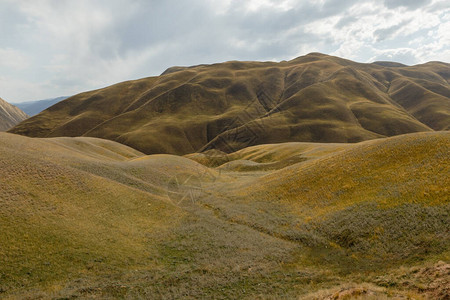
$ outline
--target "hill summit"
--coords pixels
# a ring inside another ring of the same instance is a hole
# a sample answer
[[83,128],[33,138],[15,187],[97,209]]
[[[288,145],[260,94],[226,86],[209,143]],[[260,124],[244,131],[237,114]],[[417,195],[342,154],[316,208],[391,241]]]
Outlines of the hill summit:
[[433,62],[412,66],[382,62],[365,64],[318,53],[313,53],[288,61],[278,62],[251,62],[233,61],[222,63],[189,67],[171,67],[159,76],[124,82],[105,88],[76,95],[65,100],[14,127],[10,132],[33,137],[83,136],[105,138],[125,144],[148,154],[161,153],[184,154],[215,149],[230,153],[252,145],[287,142],[356,142],[408,133],[444,130],[450,129],[450,65],[442,62]]

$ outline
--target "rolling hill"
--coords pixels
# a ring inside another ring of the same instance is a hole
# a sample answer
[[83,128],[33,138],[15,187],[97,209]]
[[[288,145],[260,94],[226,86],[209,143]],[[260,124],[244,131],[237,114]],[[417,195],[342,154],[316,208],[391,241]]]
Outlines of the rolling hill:
[[7,102],[0,98],[0,131],[5,131],[11,128],[15,125],[28,118],[28,115],[21,110],[17,107]]
[[[248,215],[233,209],[233,204],[220,207],[224,214],[238,222],[250,224],[259,230],[324,249],[330,246],[328,256],[334,251],[344,256],[335,262],[341,268],[346,268],[345,263],[346,257],[351,257],[351,268],[361,262],[360,268],[375,268],[380,264],[397,264],[404,260],[416,259],[423,253],[430,254],[434,252],[433,247],[439,252],[446,248],[439,248],[450,241],[449,229],[450,223],[450,165],[448,161],[450,154],[450,132],[439,132],[437,133],[419,133],[359,143],[336,152],[290,166],[260,177],[251,183],[241,186],[228,187],[228,196],[233,203],[250,204],[267,202],[275,206],[281,206],[298,220],[296,226],[285,229],[283,217],[277,222],[278,226],[265,226],[258,222],[264,222],[265,216]],[[439,239],[443,244],[435,243]],[[276,146],[280,149],[282,144]]]
[[113,141],[88,137],[32,138],[0,132],[0,284],[0,297],[8,299],[127,298],[165,299],[170,298],[267,298],[346,299],[366,296],[370,299],[428,297],[442,300],[449,293],[450,247],[449,225],[450,132],[423,132],[348,144],[331,144],[298,142],[257,145],[229,153],[213,150],[181,156],[164,154],[148,155]]
[[213,149],[229,153],[254,145],[289,142],[350,143],[409,133],[445,130],[450,129],[450,65],[442,62],[433,62],[412,66],[382,62],[364,64],[318,53],[312,53],[289,61],[275,62],[244,62],[234,61],[217,64],[170,68],[159,76],[120,83],[103,89],[78,94],[59,103],[14,127],[10,132],[33,137],[83,136],[104,138],[122,143],[147,154],[164,153],[181,155]]

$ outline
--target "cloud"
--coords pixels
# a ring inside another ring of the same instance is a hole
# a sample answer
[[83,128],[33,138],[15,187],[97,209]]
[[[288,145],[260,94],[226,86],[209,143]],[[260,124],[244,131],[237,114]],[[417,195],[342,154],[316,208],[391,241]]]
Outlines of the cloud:
[[391,9],[400,7],[404,7],[408,9],[416,9],[420,7],[422,7],[430,3],[432,1],[430,0],[385,0],[384,3],[387,8]]
[[337,29],[343,29],[343,27],[345,27],[351,24],[356,22],[358,17],[347,15],[340,17],[339,21],[336,23],[334,27]]
[[[150,0],[36,0],[30,1],[0,0],[0,75],[5,79],[1,85],[0,96],[17,101],[21,101],[65,95],[101,87],[121,81],[159,74],[167,68],[176,65],[190,65],[219,62],[229,60],[286,60],[315,51],[341,56],[363,62],[375,59],[396,59],[404,63],[413,63],[439,59],[449,52],[448,31],[450,10],[445,0],[386,0],[382,2],[366,0],[246,0],[194,0],[188,1],[168,0],[164,1]],[[21,89],[21,84],[31,89]]]
[[21,51],[15,50],[10,48],[4,49],[0,48],[0,67],[1,69],[5,68],[10,70],[13,71],[22,70],[29,66],[29,62],[28,59],[25,54],[21,53]]
[[398,62],[400,61],[407,65],[412,65],[418,63],[417,55],[418,55],[416,50],[411,48],[398,48],[396,49],[375,50],[375,56],[371,57],[369,61],[394,61]]
[[406,20],[398,24],[394,25],[387,28],[379,29],[378,29],[374,31],[374,35],[377,41],[377,42],[385,40],[394,37],[397,32],[401,29],[408,25],[413,20]]

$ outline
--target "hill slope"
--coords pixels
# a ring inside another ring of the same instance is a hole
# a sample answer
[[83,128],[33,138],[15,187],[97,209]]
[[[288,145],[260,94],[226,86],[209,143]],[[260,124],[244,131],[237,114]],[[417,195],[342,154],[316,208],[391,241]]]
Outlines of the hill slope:
[[218,64],[170,68],[160,76],[120,83],[103,89],[79,94],[63,101],[15,127],[10,132],[35,137],[80,136],[100,137],[120,142],[148,154],[155,153],[183,154],[212,149],[232,152],[252,145],[285,142],[354,142],[407,133],[450,129],[450,64],[435,62],[414,66],[381,63],[363,64],[317,53],[313,53],[287,62],[241,62],[235,61]]
[[9,129],[15,125],[28,118],[28,115],[21,110],[17,107],[13,105],[12,105],[0,98],[0,131],[5,131]]
[[61,101],[68,98],[69,97],[62,96],[64,97],[60,97],[49,99],[40,100],[23,102],[19,103],[14,103],[14,105],[24,111],[27,115],[32,116],[33,116],[48,108]]
[[[249,147],[230,154],[211,151],[186,156],[201,161],[203,165],[185,157],[164,154],[147,156],[131,148],[111,141],[88,137],[36,139],[5,133],[0,134],[0,295],[6,298],[211,298],[298,298],[309,294],[360,293],[375,294],[375,298],[386,296],[442,295],[448,285],[448,264],[437,262],[449,260],[449,166],[450,132],[432,132],[414,134],[353,144],[292,143]],[[217,157],[227,161],[215,169],[204,165],[219,165]]]
[[[285,168],[262,177],[247,185],[229,189],[235,202],[239,199],[245,203],[266,202],[285,207],[297,220],[296,228],[285,229],[282,220],[279,221],[280,227],[266,227],[253,216],[244,217],[241,212],[238,218],[254,226],[315,247],[327,248],[324,245],[331,245],[330,254],[334,251],[353,257],[351,265],[360,264],[370,268],[380,264],[396,263],[406,259],[415,259],[423,254],[446,249],[450,243],[450,236],[447,230],[450,225],[450,164],[447,160],[450,156],[450,133],[446,132],[401,135],[397,137],[360,143],[336,153]],[[335,261],[341,268],[345,268],[344,260]],[[435,243],[436,240],[441,240],[443,244]],[[264,220],[264,216],[259,216],[259,220]],[[233,209],[224,207],[224,211]]]
[[[89,280],[105,274],[112,274],[132,269],[153,268],[152,259],[158,256],[155,247],[150,245],[163,237],[183,213],[168,201],[164,186],[179,166],[195,171],[196,164],[188,159],[167,156],[137,165],[133,163],[133,159],[143,157],[142,153],[115,142],[91,138],[32,139],[0,132],[0,249],[0,298],[5,292],[24,291],[37,287],[41,290],[58,290],[72,278],[85,274]],[[152,172],[148,170],[159,169]]]

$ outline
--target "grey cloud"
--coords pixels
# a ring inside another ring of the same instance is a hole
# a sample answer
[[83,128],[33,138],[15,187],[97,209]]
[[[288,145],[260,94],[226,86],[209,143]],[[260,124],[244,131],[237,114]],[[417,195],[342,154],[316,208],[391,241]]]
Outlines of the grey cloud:
[[430,12],[443,13],[450,12],[450,5],[448,4],[448,0],[441,0],[433,3],[426,8],[426,11]]
[[323,13],[323,17],[333,16],[344,12],[349,8],[356,3],[358,3],[358,0],[344,0],[346,1],[338,0],[328,0],[324,2],[322,10]]
[[409,24],[413,20],[405,20],[399,24],[386,28],[376,30],[374,33],[375,39],[376,37],[377,42],[385,40],[390,38],[401,29]]
[[334,27],[337,29],[341,29],[346,26],[352,23],[353,23],[358,20],[358,18],[354,16],[350,16],[346,15],[348,16],[341,17],[339,21],[336,23]]
[[[256,59],[261,59],[273,57],[279,57],[290,51],[278,41],[283,34],[311,21],[317,17],[310,11],[317,10],[317,15],[322,14],[317,7],[307,3],[287,11],[275,11],[267,9],[251,13],[243,13],[243,2],[233,2],[230,8],[225,14],[215,15],[212,7],[195,5],[175,5],[175,1],[166,1],[153,5],[144,5],[139,12],[109,30],[108,34],[112,39],[114,35],[121,42],[118,51],[122,55],[128,51],[133,51],[163,44],[168,44],[179,49],[173,49],[185,57],[203,57],[213,55],[227,59],[238,59],[243,56],[251,58],[250,53]],[[233,45],[227,44],[230,38],[254,45],[253,50],[233,48]],[[259,47],[255,46],[258,41],[263,41]],[[174,41],[184,41],[180,45]],[[299,39],[305,35],[300,33]]]
[[385,0],[384,3],[386,7],[392,9],[392,8],[403,7],[410,9],[416,9],[420,7],[424,6],[430,3],[432,1],[430,0]]

